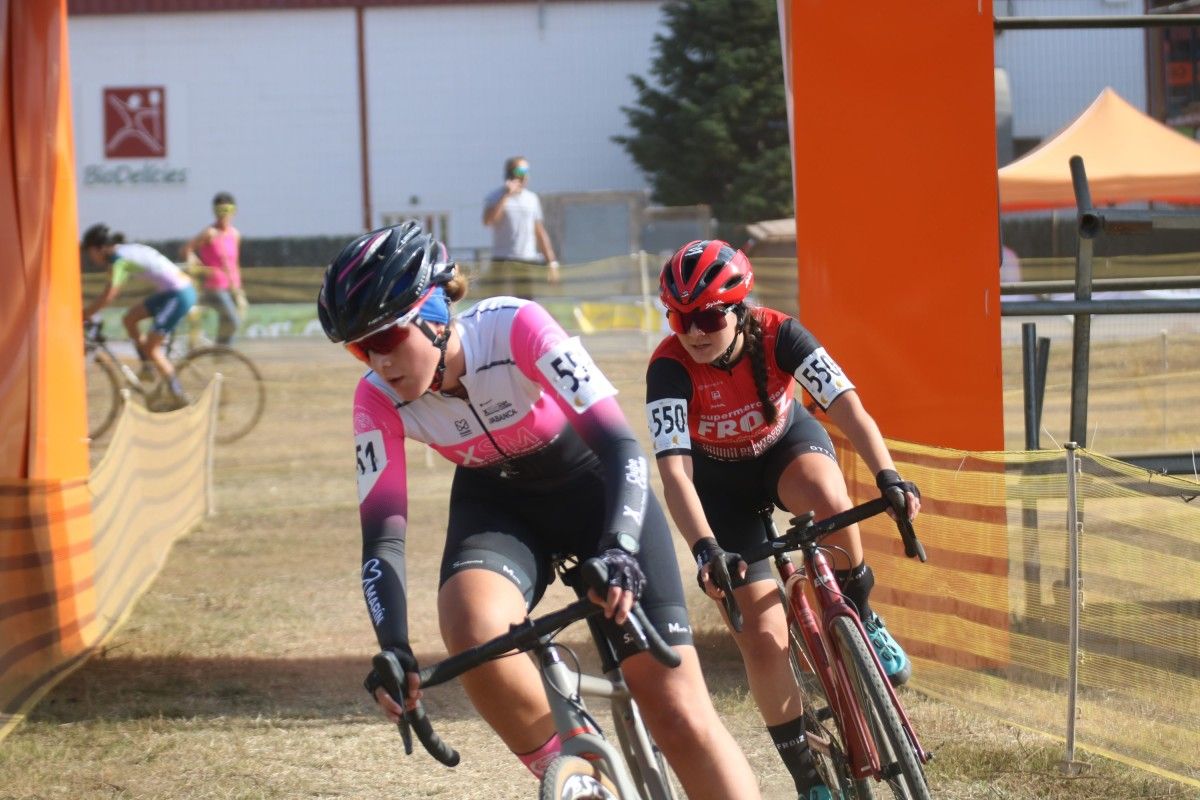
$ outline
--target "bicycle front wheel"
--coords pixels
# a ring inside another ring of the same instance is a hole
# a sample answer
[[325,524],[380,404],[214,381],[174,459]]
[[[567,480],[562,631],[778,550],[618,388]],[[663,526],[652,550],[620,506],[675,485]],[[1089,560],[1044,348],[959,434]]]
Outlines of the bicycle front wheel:
[[621,800],[621,795],[611,781],[591,762],[576,756],[560,756],[553,761],[542,778],[538,796],[539,800]]
[[122,406],[122,399],[120,394],[121,378],[118,367],[104,350],[93,349],[85,354],[85,376],[87,400],[88,437],[94,441],[102,437],[109,429],[115,421]]
[[[834,797],[841,797],[847,800],[874,800],[869,781],[853,781],[850,765],[843,738],[820,680],[816,676],[812,658],[807,649],[798,625],[789,619],[789,655],[794,678],[801,692],[806,735],[820,775]],[[780,583],[779,592],[786,608],[789,604],[785,587]]]
[[839,653],[854,692],[876,745],[887,784],[897,800],[929,800],[930,796],[921,764],[902,724],[884,684],[885,679],[872,658],[869,644],[858,627],[848,617],[838,617],[833,622],[832,631],[837,640]]
[[223,376],[218,410],[216,442],[229,443],[242,438],[257,424],[265,408],[265,384],[258,369],[248,357],[233,348],[218,345],[193,351],[176,364],[176,371],[185,392],[193,399],[199,395],[217,372]]

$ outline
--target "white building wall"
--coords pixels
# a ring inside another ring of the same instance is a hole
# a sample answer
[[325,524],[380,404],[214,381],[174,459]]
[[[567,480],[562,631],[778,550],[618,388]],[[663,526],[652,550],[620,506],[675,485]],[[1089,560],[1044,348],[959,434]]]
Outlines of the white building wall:
[[[1011,85],[1013,133],[1015,137],[1041,139],[1054,134],[1084,110],[1106,86],[1110,86],[1134,106],[1143,110],[1147,108],[1145,35],[1142,29],[1050,29],[1005,31],[995,38],[995,65],[1007,71]],[[997,17],[1133,16],[1143,14],[1142,0],[994,0],[994,12]]]
[[[211,198],[218,190],[232,191],[239,203],[238,225],[248,237],[337,234],[359,230],[362,221],[354,15],[349,10],[90,16],[69,19],[80,226],[100,220],[136,239],[183,238],[196,232],[211,218]],[[178,184],[88,184],[86,167],[160,162],[142,159],[104,159],[102,88],[160,84],[166,88],[167,156],[161,164],[186,170],[186,181]]]
[[504,159],[523,154],[531,163],[530,188],[538,193],[644,189],[647,181],[622,148],[610,139],[629,130],[620,108],[636,101],[629,74],[648,72],[653,36],[660,28],[660,9],[657,3],[547,3],[540,18],[537,4],[380,8],[367,10],[367,41],[373,197],[376,215],[415,212],[449,212],[449,240],[457,247],[490,245],[490,231],[481,224],[483,195],[502,184]]
[[[355,17],[352,9],[85,16],[69,19],[80,219],[82,226],[101,220],[137,239],[188,237],[208,220],[211,196],[218,190],[232,191],[240,204],[236,223],[246,237],[341,235],[360,231],[363,222]],[[647,183],[622,148],[609,138],[628,131],[621,108],[636,99],[628,75],[648,72],[653,36],[661,28],[659,3],[628,1],[536,4],[374,7],[364,11],[373,226],[386,214],[447,213],[447,232],[454,247],[488,246],[491,236],[481,221],[483,195],[502,183],[502,163],[509,155],[522,154],[531,159],[531,188],[538,192],[643,189]],[[168,158],[159,160],[104,159],[102,88],[140,85],[164,85],[167,99]],[[186,170],[186,182],[122,185],[87,183],[87,167],[146,164]]]

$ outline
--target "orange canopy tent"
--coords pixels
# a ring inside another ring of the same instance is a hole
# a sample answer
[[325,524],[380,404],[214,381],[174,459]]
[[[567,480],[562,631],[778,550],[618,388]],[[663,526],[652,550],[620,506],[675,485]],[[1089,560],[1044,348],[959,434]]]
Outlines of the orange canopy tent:
[[1073,207],[1075,202],[1068,162],[1072,155],[1081,155],[1084,161],[1093,202],[1097,206],[1137,201],[1158,201],[1176,203],[1200,203],[1200,143],[1178,133],[1136,109],[1110,88],[1105,88],[1091,105],[1067,127],[1023,157],[998,170],[1001,211],[1010,211]]

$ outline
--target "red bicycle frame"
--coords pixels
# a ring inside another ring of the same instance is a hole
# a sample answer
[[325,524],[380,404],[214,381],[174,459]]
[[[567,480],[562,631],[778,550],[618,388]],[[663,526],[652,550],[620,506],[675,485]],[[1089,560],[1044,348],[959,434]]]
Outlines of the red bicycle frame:
[[[868,728],[865,716],[854,693],[842,658],[832,658],[839,646],[835,637],[828,635],[836,617],[850,618],[868,643],[867,634],[857,613],[843,596],[826,557],[816,543],[803,547],[804,571],[797,570],[791,559],[782,554],[775,556],[776,566],[785,584],[788,621],[799,629],[814,671],[821,682],[842,734],[849,758],[852,776],[857,779],[873,776],[884,779],[880,757]],[[884,684],[906,734],[920,761],[927,764],[929,757],[921,746],[913,728],[889,681],[885,679]],[[819,624],[804,588],[809,575],[813,575],[813,590],[821,616]],[[886,675],[873,647],[868,647],[880,675]]]

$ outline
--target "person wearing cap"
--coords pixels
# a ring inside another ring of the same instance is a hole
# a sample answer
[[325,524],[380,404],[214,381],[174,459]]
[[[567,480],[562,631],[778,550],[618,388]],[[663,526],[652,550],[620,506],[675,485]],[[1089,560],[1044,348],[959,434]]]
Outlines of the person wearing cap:
[[242,286],[239,261],[240,233],[231,223],[237,208],[233,195],[222,191],[213,197],[214,221],[181,247],[181,256],[190,265],[199,265],[205,277],[202,303],[216,310],[219,318],[217,340],[219,344],[230,345],[244,317],[248,306]]
[[515,296],[524,299],[533,299],[536,275],[544,271],[550,284],[559,283],[559,263],[545,226],[542,208],[538,195],[527,188],[530,166],[524,156],[513,156],[506,160],[504,167],[504,184],[487,195],[484,202],[483,223],[492,228],[492,273],[497,276],[496,294]]

